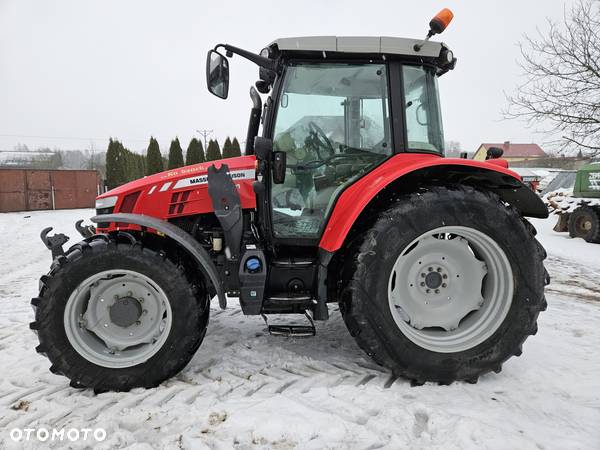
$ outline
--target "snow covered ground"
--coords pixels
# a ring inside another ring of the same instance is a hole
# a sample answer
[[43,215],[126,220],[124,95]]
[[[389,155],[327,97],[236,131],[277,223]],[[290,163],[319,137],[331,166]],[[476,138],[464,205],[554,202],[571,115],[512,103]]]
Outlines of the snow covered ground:
[[29,301],[37,292],[37,278],[49,267],[50,255],[37,236],[43,227],[52,226],[76,239],[75,220],[93,215],[91,210],[0,214],[0,448],[92,447],[91,441],[13,442],[9,434],[13,428],[105,428],[108,437],[96,448],[231,448],[320,449],[325,448],[554,449],[600,449],[600,246],[551,232],[554,219],[533,221],[549,254],[547,267],[554,280],[548,288],[548,310],[540,316],[538,334],[525,343],[523,357],[510,359],[501,374],[484,375],[476,385],[456,383],[450,386],[427,385],[414,387],[371,362],[350,338],[336,308],[331,306],[332,320],[319,325],[316,338],[290,338],[269,336],[260,317],[244,317],[233,300],[225,312],[213,307],[207,338],[187,368],[178,376],[155,389],[97,395],[68,387],[68,379],[50,374],[48,361],[33,351],[38,341],[27,325],[33,319]]

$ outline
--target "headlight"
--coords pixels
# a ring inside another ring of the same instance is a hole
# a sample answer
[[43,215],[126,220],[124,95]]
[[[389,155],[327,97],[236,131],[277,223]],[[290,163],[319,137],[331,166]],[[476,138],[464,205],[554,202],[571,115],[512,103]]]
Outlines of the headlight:
[[95,208],[97,209],[101,209],[105,208],[114,207],[118,199],[118,196],[110,196],[112,197],[108,197],[97,199],[96,198]]

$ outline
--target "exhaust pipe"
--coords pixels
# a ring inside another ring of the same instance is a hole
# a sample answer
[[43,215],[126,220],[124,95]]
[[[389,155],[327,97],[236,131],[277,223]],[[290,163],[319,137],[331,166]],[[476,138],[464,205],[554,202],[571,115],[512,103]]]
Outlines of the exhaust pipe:
[[257,135],[260,124],[261,115],[262,111],[262,101],[260,96],[254,86],[251,86],[250,91],[250,96],[252,100],[253,104],[251,111],[246,139],[245,154],[248,155],[254,154],[254,139]]

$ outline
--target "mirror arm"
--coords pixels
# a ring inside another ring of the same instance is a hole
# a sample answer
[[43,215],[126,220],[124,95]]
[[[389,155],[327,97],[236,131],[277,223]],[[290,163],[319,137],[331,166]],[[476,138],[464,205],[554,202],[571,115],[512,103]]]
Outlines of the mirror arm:
[[259,55],[231,45],[227,44],[217,44],[214,49],[216,51],[219,47],[223,47],[227,52],[233,53],[243,57],[249,60],[262,67],[275,72],[277,71],[277,63],[271,59],[263,57]]

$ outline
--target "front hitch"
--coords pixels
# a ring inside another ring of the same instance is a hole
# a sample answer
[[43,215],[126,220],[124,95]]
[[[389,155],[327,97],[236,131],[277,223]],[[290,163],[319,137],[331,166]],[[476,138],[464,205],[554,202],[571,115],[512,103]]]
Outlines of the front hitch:
[[59,256],[64,255],[64,251],[62,247],[69,239],[69,237],[63,234],[55,234],[51,236],[48,236],[48,233],[53,230],[53,227],[47,227],[40,232],[40,237],[45,246],[51,251],[53,260]]
[[96,228],[92,225],[87,225],[83,226],[81,225],[83,221],[84,220],[78,220],[75,224],[76,229],[84,239],[94,236],[96,233]]

